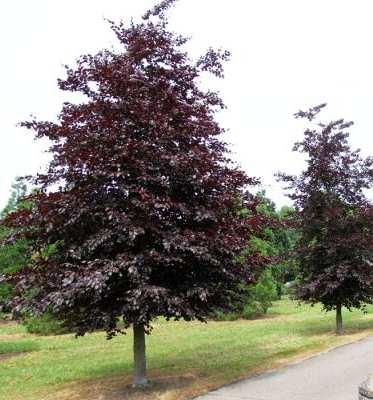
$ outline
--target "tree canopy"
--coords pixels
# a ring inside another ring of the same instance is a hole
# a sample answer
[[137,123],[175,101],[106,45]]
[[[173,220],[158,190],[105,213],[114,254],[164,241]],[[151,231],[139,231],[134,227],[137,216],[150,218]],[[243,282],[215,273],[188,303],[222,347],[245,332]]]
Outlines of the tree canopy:
[[[38,257],[13,277],[16,287],[14,306],[41,312],[51,310],[80,334],[100,328],[105,329],[110,337],[117,332],[119,319],[123,319],[125,328],[133,324],[136,329],[149,330],[151,321],[157,317],[205,320],[212,310],[227,307],[238,293],[240,285],[252,282],[254,270],[261,267],[263,259],[258,252],[251,252],[239,263],[237,257],[247,245],[248,238],[262,229],[263,218],[256,210],[257,201],[248,189],[259,181],[249,177],[229,160],[226,144],[221,139],[222,129],[215,120],[215,113],[225,106],[216,92],[202,90],[197,84],[202,73],[211,73],[218,77],[223,77],[223,62],[229,58],[229,52],[210,49],[196,61],[191,60],[183,49],[187,39],[168,30],[165,12],[175,1],[161,1],[155,8],[147,12],[139,23],[109,23],[123,50],[117,51],[105,49],[94,55],[82,55],[74,67],[66,67],[66,77],[57,82],[61,90],[83,94],[86,100],[80,104],[65,102],[56,122],[32,120],[21,124],[36,133],[36,137],[50,139],[52,160],[46,172],[30,179],[38,190],[27,198],[33,205],[32,209],[18,210],[8,216],[4,223],[17,230],[18,236],[31,240]],[[53,244],[57,251],[44,257],[43,249]],[[248,211],[243,215],[240,211],[243,207]]]

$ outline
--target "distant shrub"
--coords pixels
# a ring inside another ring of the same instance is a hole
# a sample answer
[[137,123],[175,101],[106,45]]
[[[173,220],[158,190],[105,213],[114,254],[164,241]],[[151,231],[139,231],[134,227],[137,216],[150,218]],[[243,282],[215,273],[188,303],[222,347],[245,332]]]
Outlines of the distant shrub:
[[284,294],[284,284],[280,282],[276,282],[276,288],[277,296],[277,300],[281,300],[281,299]]
[[254,319],[262,314],[263,314],[261,305],[258,302],[254,301],[247,304],[240,311],[232,312],[227,312],[217,311],[213,314],[211,318],[216,321],[234,321],[240,319],[245,319],[247,320]]
[[238,313],[234,312],[227,312],[217,311],[212,315],[212,319],[216,321],[232,321],[236,320],[240,318],[240,316]]
[[249,302],[257,303],[257,307],[259,312],[265,314],[272,305],[272,302],[278,299],[278,295],[277,286],[275,281],[270,270],[266,269],[262,274],[256,285],[255,285],[249,289],[250,296],[249,297]]
[[251,302],[245,305],[241,313],[241,318],[249,320],[250,319],[254,319],[261,315],[263,312],[262,313],[262,308],[260,303],[256,301],[251,301]]
[[23,325],[25,326],[28,333],[43,335],[56,335],[60,334],[67,333],[67,329],[63,326],[63,322],[56,320],[50,313],[46,313],[40,316],[28,316],[24,317],[23,321]]
[[12,289],[10,285],[6,283],[0,283],[0,311],[5,313],[10,311],[10,308],[8,304],[12,294]]
[[269,268],[263,272],[263,273],[256,284],[248,288],[246,298],[244,304],[238,309],[232,312],[227,312],[217,311],[212,315],[212,319],[218,321],[231,321],[239,319],[253,319],[259,316],[267,313],[268,309],[272,306],[272,302],[279,299],[278,291],[278,287]]

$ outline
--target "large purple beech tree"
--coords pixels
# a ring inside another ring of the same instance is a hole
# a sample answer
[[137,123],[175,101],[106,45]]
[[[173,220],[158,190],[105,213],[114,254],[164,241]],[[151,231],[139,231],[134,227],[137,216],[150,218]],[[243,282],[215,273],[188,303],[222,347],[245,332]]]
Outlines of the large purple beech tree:
[[[342,120],[315,124],[305,132],[303,141],[296,143],[293,150],[307,154],[307,167],[298,177],[279,173],[279,178],[288,184],[289,196],[294,202],[297,211],[301,237],[297,251],[300,268],[300,274],[297,295],[299,299],[313,303],[321,302],[326,310],[336,309],[336,334],[343,334],[342,314],[341,310],[343,306],[349,308],[360,308],[373,301],[373,210],[372,205],[365,196],[364,191],[373,185],[373,157],[362,158],[359,150],[352,151],[348,143],[348,129],[353,123]],[[305,118],[313,122],[325,104],[312,108],[306,112],[301,111],[294,115],[298,118]]]
[[[28,198],[34,206],[11,214],[6,221],[7,226],[17,229],[17,235],[31,239],[34,244],[34,262],[12,277],[17,287],[13,307],[39,312],[51,311],[62,319],[80,335],[98,329],[105,329],[110,338],[119,332],[118,323],[122,318],[125,328],[134,327],[135,385],[146,384],[145,357],[145,333],[150,333],[152,320],[157,317],[204,321],[213,310],[229,307],[239,295],[241,283],[249,283],[264,261],[259,254],[251,252],[242,263],[237,261],[249,238],[261,230],[263,221],[256,211],[256,199],[246,190],[257,182],[233,165],[227,157],[227,149],[220,137],[223,131],[214,119],[215,112],[225,106],[216,93],[199,89],[197,82],[203,72],[209,72],[219,77],[223,75],[223,63],[230,55],[226,52],[210,50],[196,62],[191,61],[183,50],[186,39],[168,31],[165,12],[175,1],[169,0],[160,3],[146,14],[141,22],[127,27],[122,23],[110,24],[124,50],[116,52],[104,50],[95,55],[85,55],[79,58],[75,67],[66,69],[67,77],[59,82],[60,89],[84,94],[87,100],[79,104],[64,103],[57,122],[31,120],[21,125],[36,132],[36,137],[50,139],[53,158],[46,173],[29,178],[38,190]],[[43,256],[43,248],[56,243],[58,250],[47,257]]]

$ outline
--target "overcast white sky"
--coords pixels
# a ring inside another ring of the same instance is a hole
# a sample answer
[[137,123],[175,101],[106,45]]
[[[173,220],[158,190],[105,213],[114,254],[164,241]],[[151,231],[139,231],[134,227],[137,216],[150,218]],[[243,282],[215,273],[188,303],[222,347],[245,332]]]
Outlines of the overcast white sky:
[[[371,118],[373,105],[373,60],[372,49],[373,27],[373,0],[230,0],[180,0],[171,15],[171,28],[192,37],[188,47],[192,54],[198,55],[211,45],[231,49],[233,56],[226,69],[226,80],[212,85],[220,90],[228,108],[219,118],[225,127],[231,129],[228,138],[235,157],[248,174],[261,177],[268,194],[280,205],[287,203],[280,186],[272,176],[277,171],[299,172],[303,162],[291,149],[293,143],[302,137],[304,124],[291,118],[294,112],[322,102],[330,103],[324,118],[343,118],[356,121],[351,133],[352,146],[361,148],[365,155],[373,153],[373,122]],[[58,112],[62,101],[68,98],[57,90],[56,79],[63,76],[62,64],[72,64],[80,54],[95,51],[117,43],[103,17],[116,20],[139,16],[154,4],[154,0],[13,0],[0,2],[0,37],[1,43],[0,90],[0,209],[7,200],[11,182],[15,176],[37,172],[46,163],[47,157],[43,152],[43,145],[33,141],[31,132],[15,127],[16,123],[32,114],[42,119],[53,119]]]

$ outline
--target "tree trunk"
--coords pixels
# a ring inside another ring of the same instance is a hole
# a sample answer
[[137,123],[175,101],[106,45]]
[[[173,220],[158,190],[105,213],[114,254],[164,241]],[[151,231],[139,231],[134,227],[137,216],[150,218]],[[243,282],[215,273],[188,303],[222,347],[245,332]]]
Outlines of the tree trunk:
[[342,312],[342,308],[341,304],[338,304],[336,308],[336,334],[339,335],[343,335],[344,332],[343,327]]
[[133,325],[134,341],[134,386],[139,387],[144,386],[148,383],[146,375],[146,365],[145,342],[145,333],[143,325]]

